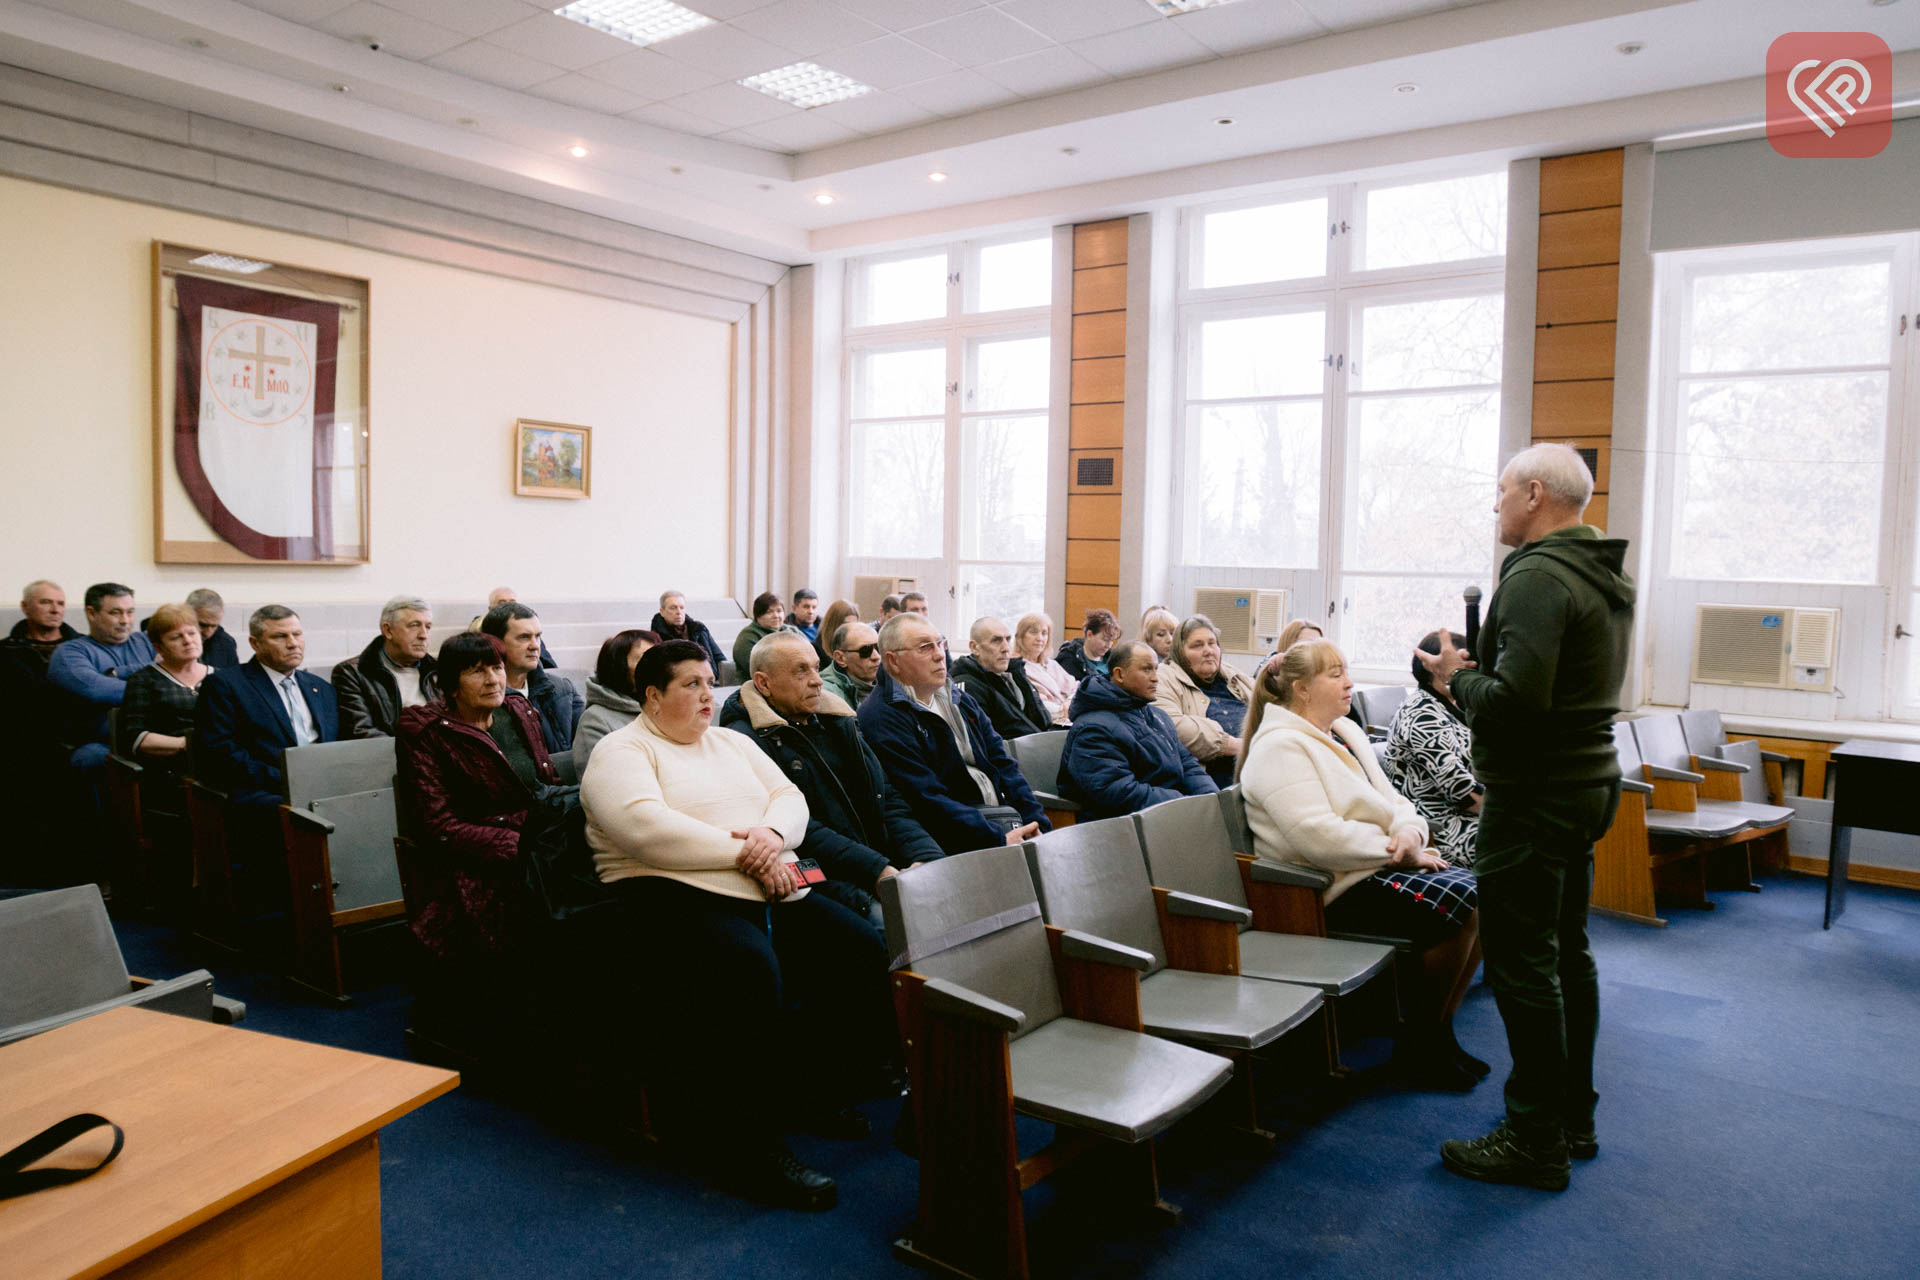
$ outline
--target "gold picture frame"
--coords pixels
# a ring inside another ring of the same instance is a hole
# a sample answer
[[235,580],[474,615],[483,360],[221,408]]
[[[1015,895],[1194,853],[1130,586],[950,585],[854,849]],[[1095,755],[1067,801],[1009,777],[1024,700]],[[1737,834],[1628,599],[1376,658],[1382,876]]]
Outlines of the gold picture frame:
[[591,497],[591,427],[532,419],[517,419],[514,425],[513,450],[514,493],[518,496],[582,500]]

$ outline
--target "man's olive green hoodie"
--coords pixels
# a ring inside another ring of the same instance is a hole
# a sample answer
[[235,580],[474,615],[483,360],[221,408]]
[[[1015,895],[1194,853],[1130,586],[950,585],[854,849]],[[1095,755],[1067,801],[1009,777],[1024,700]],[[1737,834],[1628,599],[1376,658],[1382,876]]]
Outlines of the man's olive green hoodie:
[[1515,550],[1506,559],[1477,642],[1478,668],[1456,672],[1449,686],[1473,733],[1472,761],[1479,780],[1488,784],[1601,784],[1621,776],[1611,734],[1624,677],[1635,596],[1634,581],[1622,571],[1628,542],[1603,538],[1593,526],[1578,525],[1552,532]]

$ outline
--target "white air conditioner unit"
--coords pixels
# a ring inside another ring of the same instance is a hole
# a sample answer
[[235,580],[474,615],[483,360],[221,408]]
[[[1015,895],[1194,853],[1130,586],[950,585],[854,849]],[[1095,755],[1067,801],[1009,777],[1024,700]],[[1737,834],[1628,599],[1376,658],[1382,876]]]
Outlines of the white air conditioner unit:
[[901,577],[882,575],[856,575],[854,581],[854,603],[860,608],[861,618],[877,627],[882,600],[891,595],[899,595],[919,589],[918,579],[914,577]]
[[1223,653],[1263,656],[1268,653],[1283,627],[1288,593],[1282,589],[1200,587],[1194,590],[1193,611],[1212,619]]
[[1696,683],[1815,692],[1832,692],[1839,612],[1834,608],[1780,607],[1702,604],[1697,607],[1692,679]]

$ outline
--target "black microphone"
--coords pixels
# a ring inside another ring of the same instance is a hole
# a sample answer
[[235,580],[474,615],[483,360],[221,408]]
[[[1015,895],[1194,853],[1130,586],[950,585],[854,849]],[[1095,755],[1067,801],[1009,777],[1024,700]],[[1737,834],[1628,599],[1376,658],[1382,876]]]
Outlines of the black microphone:
[[1480,602],[1483,594],[1478,586],[1469,584],[1463,591],[1466,612],[1465,637],[1465,648],[1471,657],[1477,658],[1477,643],[1480,626]]

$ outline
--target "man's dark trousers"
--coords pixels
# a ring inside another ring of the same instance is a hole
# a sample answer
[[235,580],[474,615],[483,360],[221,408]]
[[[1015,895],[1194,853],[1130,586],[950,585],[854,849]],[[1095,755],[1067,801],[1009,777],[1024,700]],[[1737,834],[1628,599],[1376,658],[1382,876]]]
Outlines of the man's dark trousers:
[[1597,970],[1585,929],[1593,875],[1592,847],[1611,823],[1621,793],[1618,781],[1591,785],[1489,785],[1484,802],[1475,861],[1485,973],[1506,1026],[1513,1066],[1504,1091],[1510,1125],[1523,1136],[1549,1139],[1562,1130],[1590,1129],[1598,1096],[1593,1087],[1593,1060],[1599,1013]]

